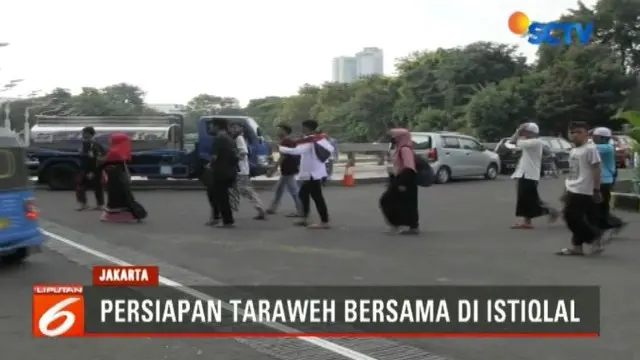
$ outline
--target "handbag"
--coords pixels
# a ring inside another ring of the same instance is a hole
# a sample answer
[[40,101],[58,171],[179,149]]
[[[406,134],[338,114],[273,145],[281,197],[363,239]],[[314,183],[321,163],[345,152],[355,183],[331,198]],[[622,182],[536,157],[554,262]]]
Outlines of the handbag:
[[124,166],[125,182],[130,183],[131,183],[131,175],[128,168],[126,161],[123,161]]
[[137,220],[141,220],[145,219],[148,215],[148,214],[146,210],[141,204],[134,200],[131,204],[131,208],[130,209],[132,214]]

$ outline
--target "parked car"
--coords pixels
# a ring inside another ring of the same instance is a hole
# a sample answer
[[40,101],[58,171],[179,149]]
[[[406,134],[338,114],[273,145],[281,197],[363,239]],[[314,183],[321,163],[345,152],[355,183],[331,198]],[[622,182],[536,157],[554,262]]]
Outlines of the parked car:
[[[557,170],[563,171],[569,168],[569,164],[568,160],[570,151],[573,146],[567,140],[557,137],[539,137],[544,141],[546,145],[543,149],[542,167],[541,172],[549,171],[553,172]],[[507,175],[514,172],[522,152],[516,145],[508,143],[509,138],[503,138],[496,146],[495,151],[500,157],[502,173]]]
[[412,132],[413,145],[416,156],[423,156],[429,161],[436,175],[436,183],[443,184],[455,178],[482,176],[491,180],[496,179],[500,172],[500,160],[497,154],[484,148],[480,142],[471,136],[453,132]]
[[563,171],[569,169],[569,158],[571,150],[573,146],[570,142],[565,139],[561,137],[549,137],[543,136],[539,138],[544,141],[547,145],[549,149],[553,156],[553,159],[558,170]]

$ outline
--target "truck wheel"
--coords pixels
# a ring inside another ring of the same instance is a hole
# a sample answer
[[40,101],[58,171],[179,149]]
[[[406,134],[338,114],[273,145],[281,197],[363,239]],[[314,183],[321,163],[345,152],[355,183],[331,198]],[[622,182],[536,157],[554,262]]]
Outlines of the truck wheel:
[[8,264],[19,264],[23,262],[29,255],[29,251],[25,248],[20,248],[14,252],[4,255],[0,258],[3,263]]
[[47,169],[47,176],[49,188],[52,190],[73,190],[75,187],[77,169],[69,164],[57,164],[53,165]]

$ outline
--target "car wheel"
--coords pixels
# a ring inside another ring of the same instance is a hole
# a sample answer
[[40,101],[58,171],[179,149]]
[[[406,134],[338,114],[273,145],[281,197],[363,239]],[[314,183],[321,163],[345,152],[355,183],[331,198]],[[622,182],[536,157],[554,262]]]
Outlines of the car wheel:
[[0,259],[4,264],[12,265],[15,264],[19,264],[23,262],[29,255],[29,251],[25,248],[21,248],[16,250],[16,251],[9,254],[3,255]]
[[445,166],[441,166],[436,173],[436,183],[441,184],[442,184],[446,183],[450,181],[451,173],[449,168]]
[[498,168],[496,164],[493,163],[489,165],[484,176],[485,178],[486,179],[491,180],[495,180],[498,176]]
[[61,163],[59,164],[55,164],[46,170],[48,185],[51,190],[72,190],[75,188],[76,176],[79,170],[70,164],[66,163]]

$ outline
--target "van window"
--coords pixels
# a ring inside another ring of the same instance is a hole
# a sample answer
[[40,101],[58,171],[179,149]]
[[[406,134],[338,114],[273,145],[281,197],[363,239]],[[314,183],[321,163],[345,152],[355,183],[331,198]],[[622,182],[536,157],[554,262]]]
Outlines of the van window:
[[451,148],[458,149],[460,148],[460,144],[457,137],[450,137],[444,136],[442,137],[443,141],[443,147],[446,148]]
[[480,149],[480,144],[475,141],[475,140],[464,138],[459,138],[459,142],[462,148],[466,150],[476,150],[476,151]]
[[422,135],[412,134],[413,145],[414,149],[419,150],[423,150],[430,149],[431,147],[431,137],[428,135]]
[[20,148],[0,148],[0,191],[26,187],[28,184],[28,179],[27,168],[25,161],[27,155],[24,149]]

